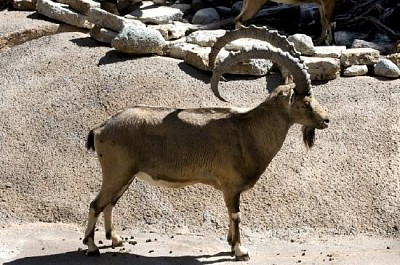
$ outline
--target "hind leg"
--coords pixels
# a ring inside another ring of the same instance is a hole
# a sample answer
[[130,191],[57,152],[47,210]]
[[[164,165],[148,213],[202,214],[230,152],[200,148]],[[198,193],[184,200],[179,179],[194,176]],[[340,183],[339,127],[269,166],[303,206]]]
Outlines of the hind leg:
[[104,216],[105,224],[104,222],[105,228],[106,238],[110,240],[112,240],[112,246],[115,247],[122,246],[123,242],[120,237],[115,231],[113,221],[112,215],[112,211],[114,207],[119,199],[128,188],[130,184],[133,181],[130,181],[127,185],[123,187],[119,193],[118,193],[116,198],[109,204],[106,207],[103,212]]
[[102,187],[99,193],[95,199],[90,205],[88,224],[86,229],[84,238],[83,243],[88,246],[87,254],[90,256],[95,255],[99,255],[99,250],[94,241],[95,227],[99,214],[104,211],[106,231],[106,234],[109,233],[110,237],[113,241],[113,245],[120,245],[121,242],[117,235],[113,235],[112,212],[112,208],[128,187],[131,181],[132,177],[128,176],[128,174],[118,174],[113,178],[108,177],[109,175],[103,174],[103,182]]

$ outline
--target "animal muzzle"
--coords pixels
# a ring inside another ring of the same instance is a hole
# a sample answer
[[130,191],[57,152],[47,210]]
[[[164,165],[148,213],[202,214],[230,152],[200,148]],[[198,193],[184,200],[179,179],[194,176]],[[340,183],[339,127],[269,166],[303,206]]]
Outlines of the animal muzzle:
[[321,121],[320,121],[318,129],[325,129],[329,127],[329,122],[331,121],[327,118],[325,119],[324,119]]

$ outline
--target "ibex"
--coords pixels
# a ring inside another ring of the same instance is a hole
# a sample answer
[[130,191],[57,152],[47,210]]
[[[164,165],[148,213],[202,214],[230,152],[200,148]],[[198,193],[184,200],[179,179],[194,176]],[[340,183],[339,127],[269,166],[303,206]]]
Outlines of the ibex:
[[[333,37],[331,27],[331,21],[333,14],[336,2],[336,0],[270,0],[277,3],[292,4],[315,3],[319,5],[321,26],[322,26],[322,31],[320,36],[316,42],[320,44],[326,43],[330,45],[333,41]],[[237,16],[235,20],[236,28],[240,28],[243,24],[245,22],[254,17],[261,8],[268,0],[244,0],[242,9],[241,13]]]
[[[278,48],[272,48],[267,50],[244,51],[227,58],[214,70],[211,82],[213,90],[216,93],[219,78],[230,66],[246,59],[257,58],[269,59],[287,68],[293,76],[294,83],[277,87],[264,102],[252,109],[222,108],[204,108],[182,109],[138,106],[120,111],[89,132],[86,147],[96,151],[102,169],[103,179],[101,189],[96,198],[90,204],[89,217],[83,243],[88,245],[88,255],[99,255],[99,250],[94,242],[95,226],[100,213],[104,212],[106,238],[112,240],[112,246],[120,246],[122,241],[115,231],[112,219],[112,209],[136,177],[158,186],[176,188],[197,183],[209,184],[222,192],[229,216],[228,242],[237,260],[249,260],[249,253],[241,243],[239,227],[241,216],[239,204],[241,194],[253,187],[282,146],[290,127],[295,123],[303,125],[303,140],[310,149],[314,143],[315,129],[324,129],[328,127],[329,119],[328,115],[311,93],[311,83],[304,66],[294,57]],[[271,37],[271,43],[279,42],[275,37]]]

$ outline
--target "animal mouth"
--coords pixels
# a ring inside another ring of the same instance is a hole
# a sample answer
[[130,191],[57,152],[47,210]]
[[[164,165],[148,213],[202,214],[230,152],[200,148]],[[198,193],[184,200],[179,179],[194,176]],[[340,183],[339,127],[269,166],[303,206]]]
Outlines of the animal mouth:
[[326,119],[324,120],[319,123],[320,127],[320,129],[325,129],[329,127],[329,121],[330,120]]

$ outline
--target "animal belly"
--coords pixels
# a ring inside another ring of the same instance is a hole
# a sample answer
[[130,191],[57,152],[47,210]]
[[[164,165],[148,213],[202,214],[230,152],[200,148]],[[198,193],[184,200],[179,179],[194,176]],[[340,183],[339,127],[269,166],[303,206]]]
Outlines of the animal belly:
[[136,176],[137,178],[150,184],[156,186],[160,187],[173,188],[179,188],[184,187],[190,185],[195,183],[193,182],[173,180],[169,179],[167,180],[160,178],[155,178],[144,172],[139,172]]

